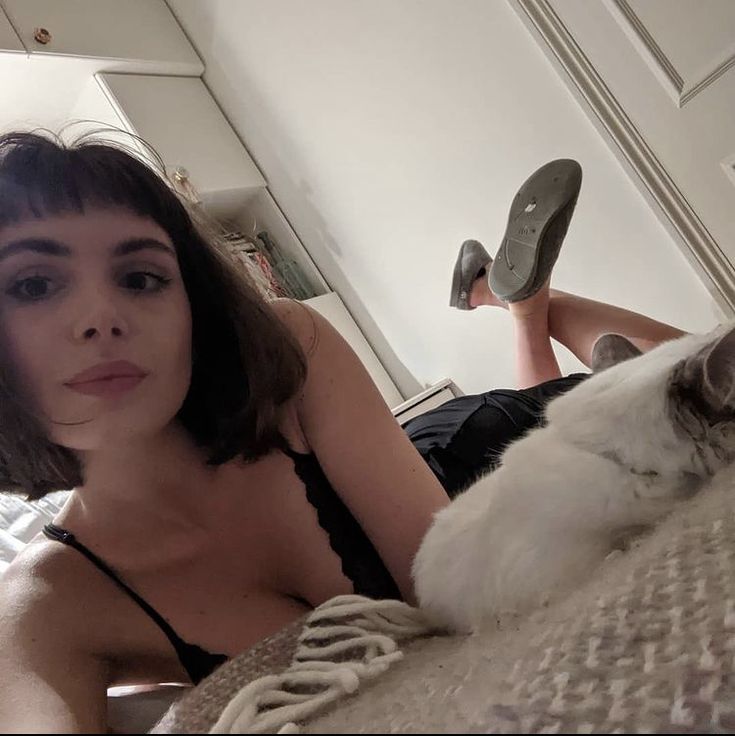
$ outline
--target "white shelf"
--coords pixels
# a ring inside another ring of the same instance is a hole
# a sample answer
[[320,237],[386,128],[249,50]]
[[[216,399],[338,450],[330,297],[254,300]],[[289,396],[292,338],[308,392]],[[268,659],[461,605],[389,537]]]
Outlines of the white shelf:
[[259,232],[265,230],[278,247],[283,256],[296,262],[315,293],[319,295],[331,291],[331,288],[312,259],[267,188],[262,188],[254,194],[232,220],[234,225],[247,237],[254,239]]
[[266,186],[266,182],[200,78],[103,73],[95,76],[125,129],[140,136],[156,150],[163,160],[170,176],[179,166],[187,170],[190,179],[205,208],[213,217],[220,218],[233,215],[254,195]]

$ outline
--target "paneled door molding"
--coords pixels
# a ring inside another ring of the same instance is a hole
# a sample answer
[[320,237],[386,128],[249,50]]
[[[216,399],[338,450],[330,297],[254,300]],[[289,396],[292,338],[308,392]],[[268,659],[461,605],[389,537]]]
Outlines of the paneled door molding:
[[727,53],[714,63],[708,71],[703,72],[699,78],[685,80],[679,72],[674,64],[656,42],[627,0],[603,0],[604,4],[629,38],[640,51],[642,56],[659,79],[676,105],[681,108],[735,65],[735,53],[731,47]]
[[728,317],[735,315],[735,273],[729,261],[658,159],[563,23],[548,0],[508,0],[511,6],[536,38],[555,66],[563,72],[577,98],[583,100],[598,129],[603,131],[638,177],[650,200],[657,205],[670,232],[675,233],[693,265],[711,286],[710,291]]

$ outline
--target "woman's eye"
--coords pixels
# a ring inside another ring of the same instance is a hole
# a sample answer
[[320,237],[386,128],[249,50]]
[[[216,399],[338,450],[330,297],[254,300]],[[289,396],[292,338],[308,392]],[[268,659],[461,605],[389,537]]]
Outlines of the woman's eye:
[[[36,275],[16,280],[6,291],[7,294],[21,302],[33,302],[40,301],[50,296],[53,292],[51,286],[53,279],[44,276]],[[151,272],[138,271],[126,273],[121,282],[124,288],[138,295],[160,292],[170,284],[172,279],[163,277]]]
[[48,296],[48,284],[52,281],[49,277],[33,276],[16,281],[6,293],[16,298],[21,301],[37,301]]
[[[150,292],[156,292],[160,291],[170,284],[171,278],[166,278],[150,272],[140,272],[131,272],[125,275],[124,280],[126,287],[133,291]],[[146,288],[146,284],[150,284],[153,288]]]

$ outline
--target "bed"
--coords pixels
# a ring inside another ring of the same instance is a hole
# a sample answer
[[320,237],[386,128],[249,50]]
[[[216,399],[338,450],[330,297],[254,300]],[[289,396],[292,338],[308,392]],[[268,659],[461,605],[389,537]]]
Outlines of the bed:
[[[396,657],[376,675],[365,678],[304,718],[294,720],[256,695],[248,700],[252,713],[234,727],[221,724],[224,710],[243,689],[290,672],[301,634],[310,627],[304,618],[224,664],[196,687],[149,689],[110,698],[111,727],[118,732],[205,733],[220,723],[220,732],[297,732],[307,733],[432,732],[505,733],[584,732],[722,733],[735,731],[735,481],[732,471],[721,475],[710,489],[685,504],[655,530],[635,540],[627,551],[615,553],[604,562],[595,578],[572,595],[524,619],[503,622],[471,636],[451,636],[437,631],[418,631],[412,636],[394,637]],[[52,507],[34,517],[22,506],[7,529],[32,534]],[[2,509],[4,524],[10,519],[7,504]],[[23,542],[20,536],[8,545],[15,549]],[[263,727],[263,715],[270,715],[270,725]],[[64,496],[47,499],[57,506]]]
[[[416,636],[397,643],[404,656],[376,677],[364,680],[352,694],[347,693],[301,721],[293,722],[286,716],[265,729],[259,728],[258,715],[278,712],[265,701],[232,732],[372,733],[377,732],[425,733],[430,732],[505,733],[589,732],[718,733],[735,731],[735,499],[732,472],[720,477],[713,488],[687,503],[652,532],[634,541],[628,551],[612,553],[595,578],[566,599],[523,619],[492,626],[472,636],[450,636],[436,632]],[[287,671],[303,621],[231,660],[170,707],[152,733],[202,733],[213,728],[236,693],[262,676]]]

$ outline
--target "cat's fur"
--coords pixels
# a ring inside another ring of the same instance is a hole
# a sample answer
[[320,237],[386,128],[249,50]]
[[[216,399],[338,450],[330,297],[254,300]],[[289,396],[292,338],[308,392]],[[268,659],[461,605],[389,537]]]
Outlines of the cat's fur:
[[547,426],[532,431],[506,449],[499,468],[480,479],[437,514],[414,560],[413,573],[420,606],[439,624],[456,631],[471,631],[509,610],[524,614],[553,595],[582,583],[610,552],[615,542],[627,529],[651,525],[708,483],[714,474],[735,460],[735,327],[730,324],[707,335],[690,335],[663,344],[642,356],[625,338],[607,336],[596,344],[592,368],[605,368],[547,405]]

